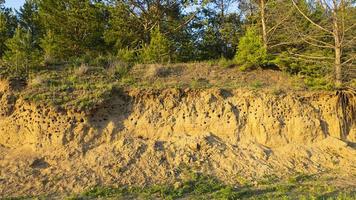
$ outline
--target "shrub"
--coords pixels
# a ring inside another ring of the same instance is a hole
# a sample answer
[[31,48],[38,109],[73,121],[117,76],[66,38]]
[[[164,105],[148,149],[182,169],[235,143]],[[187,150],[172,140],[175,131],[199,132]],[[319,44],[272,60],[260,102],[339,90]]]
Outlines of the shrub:
[[[286,52],[282,52],[282,53],[276,56],[274,60],[270,62],[274,64],[281,70],[290,74],[297,75],[301,75],[314,78],[320,78],[324,77],[328,74],[330,73],[332,68],[330,63],[327,61],[322,61],[308,60],[304,60],[292,57],[292,55],[290,55]],[[314,52],[310,52],[310,55],[317,56],[327,56],[327,53],[321,52],[322,51],[318,51]]]
[[14,75],[23,76],[28,76],[31,69],[40,64],[39,52],[33,45],[31,32],[26,32],[19,27],[17,27],[14,37],[10,39],[5,43],[8,49],[5,53],[4,57],[4,61],[6,65]]
[[39,86],[43,84],[45,80],[44,81],[43,77],[39,76],[36,76],[30,80],[29,85],[33,87]]
[[332,90],[334,87],[332,80],[325,77],[318,78],[310,77],[306,77],[308,78],[304,79],[305,84],[311,89],[316,90]]
[[125,77],[128,73],[130,69],[130,67],[125,63],[118,61],[112,61],[109,65],[109,69],[108,67],[107,72],[108,76],[117,79],[121,79]]
[[234,62],[233,60],[228,59],[224,57],[223,57],[219,59],[218,64],[220,66],[224,68],[228,68],[233,67],[235,63]]
[[80,76],[84,76],[82,75],[88,74],[86,73],[90,70],[89,69],[88,65],[85,64],[81,64],[80,67],[75,70],[75,75],[79,77]]
[[96,57],[94,57],[96,58],[89,61],[89,65],[94,67],[105,68],[109,67],[110,61],[111,61],[111,57],[100,55]]
[[159,28],[156,28],[152,30],[151,35],[151,39],[150,44],[143,47],[141,53],[141,59],[143,63],[166,63],[170,62],[171,58],[170,51],[171,45],[169,40],[161,33]]
[[291,59],[287,52],[282,52],[281,54],[277,55],[273,61],[270,61],[274,64],[281,70],[290,74],[298,74],[301,70],[301,68],[299,64]]
[[238,65],[241,65],[240,68],[242,70],[252,69],[258,67],[260,67],[267,63],[267,51],[265,47],[263,47],[263,45],[262,41],[260,37],[253,28],[249,28],[243,37],[240,39],[237,53],[235,57],[235,60]]
[[119,49],[118,52],[117,57],[120,61],[131,64],[131,63],[135,63],[137,61],[136,54],[134,50],[126,49]]

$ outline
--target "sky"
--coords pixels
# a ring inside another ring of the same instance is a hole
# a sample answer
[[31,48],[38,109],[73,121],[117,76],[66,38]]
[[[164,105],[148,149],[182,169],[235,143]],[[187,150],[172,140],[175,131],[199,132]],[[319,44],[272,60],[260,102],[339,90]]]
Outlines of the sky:
[[25,0],[5,0],[5,6],[8,7],[14,8],[18,10],[23,4],[24,4]]

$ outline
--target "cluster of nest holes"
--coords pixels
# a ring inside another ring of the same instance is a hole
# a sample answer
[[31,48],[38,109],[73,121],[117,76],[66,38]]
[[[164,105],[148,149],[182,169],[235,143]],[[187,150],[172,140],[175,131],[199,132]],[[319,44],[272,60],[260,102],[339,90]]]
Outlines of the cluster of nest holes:
[[325,104],[320,103],[316,104],[317,109],[321,112],[330,113],[334,113],[336,112],[335,108],[333,108],[331,104],[326,105],[326,104]]
[[[275,124],[285,125],[285,123],[289,122],[294,118],[302,118],[301,120],[306,123],[310,122],[310,118],[309,113],[301,114],[296,113],[292,112],[292,110],[290,106],[284,103],[277,102],[273,102],[269,105],[263,105],[256,100],[251,100],[251,104],[243,102],[233,106],[232,107],[233,110],[237,111],[239,117],[246,119],[246,115],[249,115],[257,120],[257,119],[262,117],[272,119]],[[231,123],[231,118],[234,113],[230,113],[222,111],[217,111],[216,108],[209,112],[204,112],[201,114],[205,120],[199,125],[202,126],[208,125],[210,120],[218,118],[218,120],[226,120],[226,123],[229,124]],[[181,118],[184,120],[191,117],[198,117],[200,113],[193,109],[189,113],[183,112]],[[325,111],[328,112],[332,109],[330,105],[327,108],[325,105]],[[135,125],[137,125],[137,121],[131,118],[131,122]],[[162,113],[158,113],[156,117],[162,117]],[[266,109],[266,106],[270,106],[270,109]],[[267,111],[269,113],[262,113]],[[148,123],[151,123],[150,119]]]
[[84,118],[78,118],[74,116],[69,117],[65,115],[60,115],[60,113],[45,108],[37,105],[36,109],[27,108],[23,106],[19,108],[19,112],[14,113],[11,117],[12,121],[16,122],[20,125],[26,130],[30,132],[34,132],[38,129],[46,130],[48,139],[52,139],[52,135],[55,134],[59,137],[59,133],[63,131],[63,128],[60,128],[60,126],[75,125],[79,123],[83,123],[85,122]]
[[130,121],[136,126],[137,125],[137,121],[132,117],[131,116]]
[[9,109],[5,108],[0,108],[0,117],[4,117],[8,116],[9,112]]
[[129,114],[128,108],[126,103],[124,102],[120,103],[118,103],[114,105],[113,104],[111,105],[102,106],[100,109],[95,112],[94,112],[89,115],[90,121],[91,122],[95,123],[99,123],[109,121],[110,117],[110,116],[125,115]]
[[90,116],[91,120],[89,121],[94,122],[104,122],[109,120],[109,114],[91,114]]

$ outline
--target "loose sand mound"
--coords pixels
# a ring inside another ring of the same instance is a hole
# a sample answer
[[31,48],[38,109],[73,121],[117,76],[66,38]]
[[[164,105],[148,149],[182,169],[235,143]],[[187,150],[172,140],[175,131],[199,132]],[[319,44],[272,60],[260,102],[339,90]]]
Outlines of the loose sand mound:
[[88,113],[57,109],[50,106],[33,104],[20,99],[9,101],[10,92],[1,91],[0,124],[0,196],[39,194],[61,194],[73,192],[79,192],[88,187],[98,185],[120,185],[124,184],[145,185],[155,183],[174,182],[183,178],[183,169],[187,168],[215,176],[228,183],[238,183],[238,177],[246,177],[253,180],[269,174],[284,176],[297,172],[312,173],[331,171],[339,173],[339,177],[345,177],[351,183],[356,183],[356,152],[354,144],[356,136],[354,113],[347,113],[337,106],[338,97],[331,93],[308,93],[274,94],[241,90],[230,91],[217,89],[202,90],[178,89],[156,90],[133,90],[113,91],[113,97],[100,107]]

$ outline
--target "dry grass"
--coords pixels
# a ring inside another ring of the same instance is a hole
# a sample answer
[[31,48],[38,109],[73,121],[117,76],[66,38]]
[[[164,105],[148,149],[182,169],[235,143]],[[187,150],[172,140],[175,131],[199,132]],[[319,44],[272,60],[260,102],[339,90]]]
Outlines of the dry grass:
[[39,72],[29,83],[28,87],[22,91],[24,97],[30,100],[41,103],[47,103],[59,106],[79,108],[82,109],[90,109],[94,107],[109,98],[113,88],[119,87],[159,89],[172,88],[191,88],[196,89],[215,88],[232,89],[245,88],[253,90],[266,90],[278,95],[288,91],[292,91],[309,90],[302,77],[295,76],[291,76],[283,72],[269,69],[243,72],[236,67],[231,68],[223,67],[218,64],[205,62],[191,63],[165,64],[136,65],[130,68],[126,63],[114,62],[107,67],[90,66],[86,64],[82,64],[78,67],[64,66]]
[[303,84],[303,80],[299,77],[293,77],[283,72],[269,69],[263,70],[258,70],[246,72],[242,72],[237,68],[224,68],[217,65],[206,63],[186,63],[182,64],[178,64],[162,65],[158,64],[142,65],[135,65],[129,74],[135,79],[136,86],[149,87],[159,85],[164,88],[169,87],[191,87],[196,88],[196,86],[204,88],[208,87],[212,87],[232,89],[238,88],[265,89],[271,89],[278,88],[282,90],[305,90],[306,88],[305,84]]

